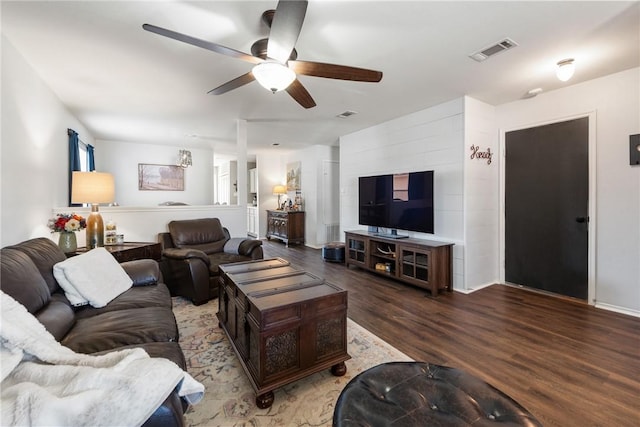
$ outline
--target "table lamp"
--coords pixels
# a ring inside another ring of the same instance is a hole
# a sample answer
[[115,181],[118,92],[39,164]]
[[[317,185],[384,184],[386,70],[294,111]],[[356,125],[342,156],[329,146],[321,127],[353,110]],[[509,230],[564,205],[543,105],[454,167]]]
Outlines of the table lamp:
[[114,201],[114,176],[108,173],[90,172],[78,172],[74,171],[72,177],[72,195],[71,199],[72,203],[91,204],[91,212],[86,221],[86,247],[90,249],[104,246],[104,224],[98,208],[100,203],[110,203]]
[[283,185],[275,185],[273,188],[273,194],[278,196],[278,202],[277,209],[280,209],[280,199],[281,195],[285,195],[286,193],[286,187]]

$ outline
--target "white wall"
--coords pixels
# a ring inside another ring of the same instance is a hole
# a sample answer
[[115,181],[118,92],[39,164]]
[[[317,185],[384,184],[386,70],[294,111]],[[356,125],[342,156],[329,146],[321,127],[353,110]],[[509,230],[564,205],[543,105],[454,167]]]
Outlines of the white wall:
[[358,224],[358,177],[362,176],[428,170],[434,170],[434,185],[435,231],[434,235],[414,232],[403,233],[414,237],[454,242],[453,285],[455,289],[464,289],[464,220],[463,211],[464,173],[464,97],[424,110],[345,136],[340,139],[340,232],[365,228]]
[[640,133],[640,67],[540,95],[534,98],[501,105],[496,108],[497,123],[502,134],[506,131],[564,119],[595,112],[596,120],[596,214],[591,222],[596,234],[595,305],[640,316],[640,166],[629,166],[629,135]]
[[286,164],[288,154],[282,154],[275,150],[272,152],[264,152],[256,154],[256,161],[258,173],[258,216],[259,226],[258,237],[263,239],[266,235],[267,227],[267,210],[273,210],[277,208],[277,203],[278,197],[272,194],[272,190],[275,185],[282,185],[286,184]]
[[64,206],[68,204],[68,128],[74,129],[85,143],[94,144],[93,138],[84,127],[64,106],[10,42],[2,35],[1,88],[2,95],[1,144],[1,179],[2,183],[0,244],[4,246],[35,237],[55,237],[46,226],[53,206]]
[[[213,204],[213,150],[176,146],[156,145],[131,142],[96,140],[95,145],[96,169],[101,172],[108,172],[113,174],[115,178],[115,190],[116,200],[120,206],[157,206],[161,203],[169,201],[186,203],[190,205],[208,205]],[[176,164],[180,148],[192,151],[193,165],[184,170],[185,186],[184,191],[138,191],[138,164],[157,164],[172,165]]]
[[[495,107],[465,96],[465,116],[464,189],[464,251],[465,290],[472,290],[495,283],[499,277],[499,238],[500,234],[499,209],[499,174],[500,170],[499,139],[495,119]],[[473,160],[471,146],[478,147],[479,152],[490,154],[490,160],[474,156]]]
[[334,161],[338,160],[339,150],[337,147],[315,145],[302,150],[299,150],[290,156],[289,162],[301,161],[301,171],[302,175],[301,180],[302,195],[304,200],[305,218],[305,245],[315,248],[320,248],[327,243],[325,231],[325,221],[323,217],[323,211],[326,204],[330,203],[339,204],[339,194],[323,194],[323,162],[332,160]]

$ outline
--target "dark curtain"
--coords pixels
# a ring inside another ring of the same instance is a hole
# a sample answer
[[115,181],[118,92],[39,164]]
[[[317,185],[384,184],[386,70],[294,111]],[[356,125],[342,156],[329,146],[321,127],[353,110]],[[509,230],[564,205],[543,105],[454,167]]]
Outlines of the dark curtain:
[[87,144],[88,167],[88,171],[95,171],[94,149],[95,148],[91,145]]
[[79,141],[77,132],[71,129],[68,129],[69,149],[69,167],[68,190],[68,206],[81,206],[81,204],[71,204],[72,190],[72,177],[73,171],[80,171],[81,167],[79,155],[79,146],[78,148]]

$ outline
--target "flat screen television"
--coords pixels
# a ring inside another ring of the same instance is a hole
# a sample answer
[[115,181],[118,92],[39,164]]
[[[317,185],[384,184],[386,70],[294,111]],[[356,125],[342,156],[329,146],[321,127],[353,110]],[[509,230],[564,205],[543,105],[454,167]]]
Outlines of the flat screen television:
[[385,236],[399,238],[408,236],[397,235],[397,230],[404,230],[434,234],[434,206],[433,201],[434,171],[422,171],[406,173],[359,177],[359,224],[387,229],[389,233],[378,233]]

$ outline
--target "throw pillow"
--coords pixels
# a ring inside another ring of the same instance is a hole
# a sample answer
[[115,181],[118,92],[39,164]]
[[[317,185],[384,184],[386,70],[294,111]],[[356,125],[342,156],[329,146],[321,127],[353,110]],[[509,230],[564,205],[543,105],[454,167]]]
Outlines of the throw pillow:
[[105,248],[100,247],[83,254],[73,257],[54,265],[54,275],[59,284],[65,292],[66,296],[73,305],[84,305],[89,304],[97,308],[103,307],[119,295],[131,288],[133,282],[122,267]]

